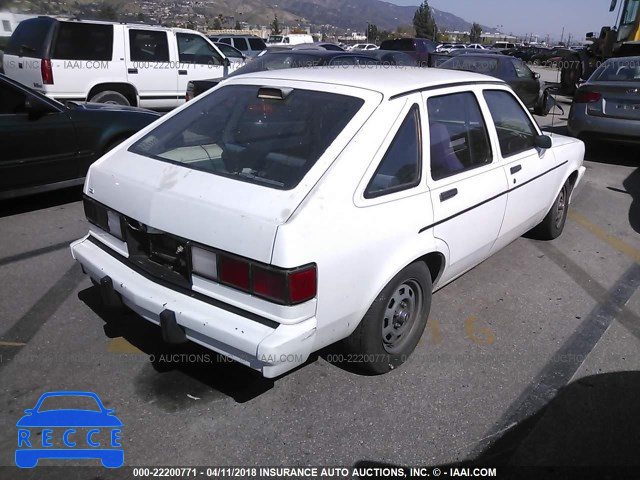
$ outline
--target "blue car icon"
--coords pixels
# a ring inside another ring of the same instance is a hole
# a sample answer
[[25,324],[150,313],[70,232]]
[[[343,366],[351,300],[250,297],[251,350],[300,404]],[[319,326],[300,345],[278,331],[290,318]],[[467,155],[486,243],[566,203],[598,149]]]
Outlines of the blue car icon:
[[[18,447],[15,452],[15,461],[17,466],[23,468],[34,468],[40,458],[57,459],[100,459],[103,466],[109,468],[118,468],[124,464],[124,454],[120,444],[122,423],[114,414],[114,410],[105,408],[97,395],[91,392],[66,391],[44,393],[34,408],[25,410],[26,415],[17,422],[18,432]],[[54,399],[57,404],[72,400],[78,402],[78,397],[88,397],[80,400],[97,404],[96,409],[59,408],[51,410],[44,407],[42,402],[53,397],[63,397]]]

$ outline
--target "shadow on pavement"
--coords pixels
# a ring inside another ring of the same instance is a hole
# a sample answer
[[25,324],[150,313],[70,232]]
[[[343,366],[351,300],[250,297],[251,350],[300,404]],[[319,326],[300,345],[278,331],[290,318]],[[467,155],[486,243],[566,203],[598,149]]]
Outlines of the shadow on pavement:
[[0,218],[58,206],[70,203],[77,202],[82,200],[82,186],[78,186],[55,191],[38,194],[30,196],[0,201]]
[[[263,377],[260,373],[192,342],[176,345],[164,343],[159,326],[149,322],[127,308],[116,309],[105,307],[102,301],[97,287],[92,287],[79,292],[78,298],[90,308],[105,322],[104,331],[106,336],[113,339],[121,337],[148,356],[149,361],[134,380],[137,394],[146,401],[155,403],[166,411],[178,411],[193,405],[194,397],[205,402],[230,397],[239,403],[244,403],[264,393],[273,387],[275,381]],[[127,350],[113,353],[132,353],[132,349]]]
[[[478,456],[455,465],[439,465],[441,471],[468,466],[498,467],[498,478],[608,478],[615,479],[638,478],[640,459],[640,372],[629,371],[603,374],[581,378],[562,388],[552,400],[542,409],[510,429]],[[359,461],[355,467],[383,466],[373,461]],[[505,475],[500,475],[500,467],[506,467]]]
[[632,203],[629,212],[629,221],[632,228],[638,233],[640,233],[640,166],[628,177],[623,181],[623,185],[627,193],[632,196]]

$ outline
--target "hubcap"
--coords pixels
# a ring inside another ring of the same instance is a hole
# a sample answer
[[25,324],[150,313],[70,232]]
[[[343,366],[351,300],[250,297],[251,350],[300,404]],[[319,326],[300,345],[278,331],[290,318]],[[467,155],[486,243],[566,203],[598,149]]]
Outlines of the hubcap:
[[422,293],[419,284],[414,280],[407,280],[398,287],[396,289],[389,300],[384,315],[382,323],[382,338],[384,347],[386,351],[393,354],[401,351],[413,327],[416,323],[416,318],[422,309]]
[[557,206],[555,223],[558,228],[562,225],[563,220],[566,207],[566,200],[565,189],[563,188],[559,194]]

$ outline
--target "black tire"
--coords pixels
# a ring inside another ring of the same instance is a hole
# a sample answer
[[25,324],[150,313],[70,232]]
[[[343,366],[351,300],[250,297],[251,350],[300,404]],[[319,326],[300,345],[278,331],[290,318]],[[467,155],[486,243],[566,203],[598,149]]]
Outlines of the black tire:
[[563,186],[553,205],[541,223],[532,230],[532,236],[540,240],[552,240],[558,238],[563,231],[567,216],[569,204],[569,198],[571,190],[568,180]]
[[547,90],[546,89],[543,93],[542,98],[539,100],[534,108],[534,114],[540,116],[545,116],[548,114],[547,107],[549,100],[549,94]]
[[103,91],[96,94],[88,100],[92,103],[101,103],[114,104],[128,106],[131,104],[126,97],[122,94],[118,92],[114,91]]
[[344,350],[357,360],[357,369],[367,373],[378,374],[386,373],[404,363],[415,348],[419,341],[426,325],[431,303],[432,283],[429,268],[422,262],[415,262],[398,273],[381,292],[369,309],[356,329],[343,343]]
[[563,93],[569,96],[573,96],[576,90],[576,85],[580,80],[583,74],[583,67],[581,62],[577,59],[568,58],[570,66],[569,68],[563,68],[561,71],[561,88]]

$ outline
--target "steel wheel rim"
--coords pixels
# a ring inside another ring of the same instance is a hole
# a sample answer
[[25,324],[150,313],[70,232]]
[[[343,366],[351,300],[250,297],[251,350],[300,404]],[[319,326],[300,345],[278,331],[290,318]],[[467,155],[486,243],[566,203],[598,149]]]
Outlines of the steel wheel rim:
[[383,346],[388,353],[394,354],[400,352],[406,344],[412,330],[417,323],[416,321],[422,309],[423,299],[422,291],[419,283],[415,280],[411,279],[405,281],[395,289],[388,301],[382,320],[382,334]]
[[563,188],[559,194],[557,206],[556,210],[556,214],[555,225],[559,228],[562,224],[564,218],[564,214],[566,209],[566,198],[565,189]]

